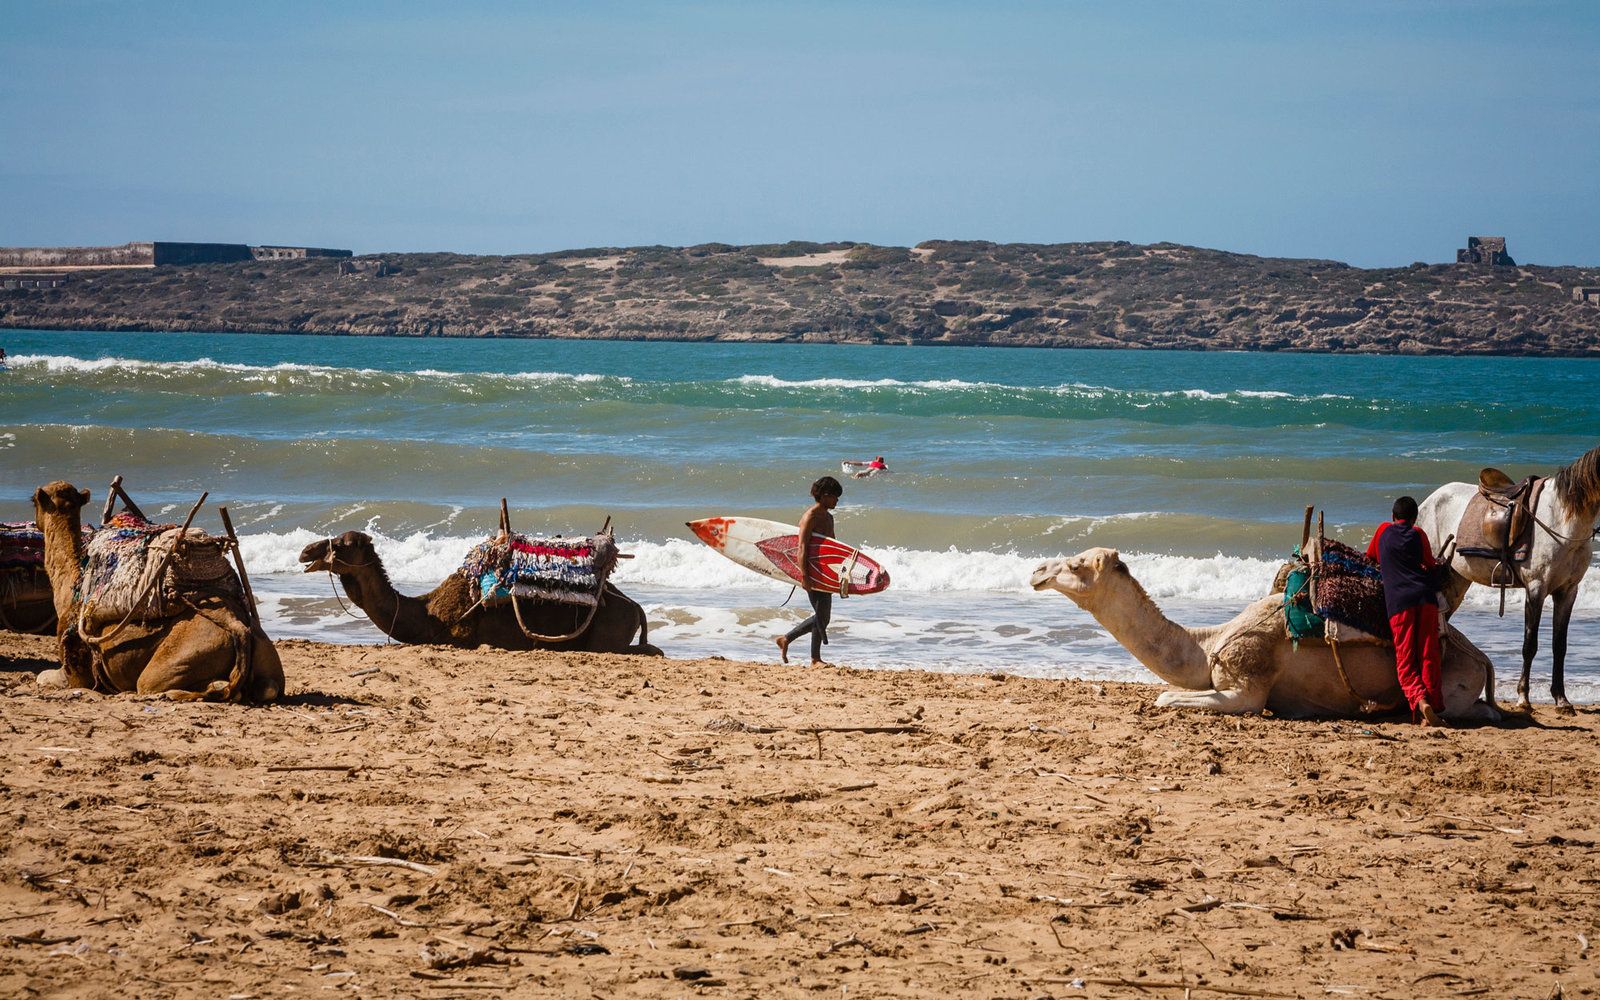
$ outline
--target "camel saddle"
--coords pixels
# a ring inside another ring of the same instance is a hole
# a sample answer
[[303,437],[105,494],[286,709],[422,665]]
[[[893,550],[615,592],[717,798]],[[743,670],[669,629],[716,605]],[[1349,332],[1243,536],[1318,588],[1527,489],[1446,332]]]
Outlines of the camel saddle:
[[1518,482],[1496,468],[1484,468],[1480,473],[1479,489],[1466,507],[1456,532],[1457,553],[1465,556],[1493,559],[1497,562],[1491,574],[1491,585],[1502,588],[1524,586],[1519,566],[1526,562],[1531,552],[1537,504],[1547,479],[1532,475]]

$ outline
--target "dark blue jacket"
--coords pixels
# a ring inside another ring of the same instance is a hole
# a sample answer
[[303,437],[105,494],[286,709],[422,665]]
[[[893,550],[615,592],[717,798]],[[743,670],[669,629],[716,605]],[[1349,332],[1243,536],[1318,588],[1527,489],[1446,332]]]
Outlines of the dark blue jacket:
[[1435,564],[1429,539],[1423,530],[1408,522],[1393,521],[1381,524],[1367,549],[1367,555],[1378,560],[1384,588],[1386,610],[1391,618],[1402,611],[1424,604],[1438,604],[1431,571]]

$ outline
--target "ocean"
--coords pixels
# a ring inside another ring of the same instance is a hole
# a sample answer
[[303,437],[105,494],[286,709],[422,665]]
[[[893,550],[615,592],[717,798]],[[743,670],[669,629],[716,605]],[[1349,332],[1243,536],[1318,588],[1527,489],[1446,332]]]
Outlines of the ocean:
[[[11,367],[0,375],[0,518],[30,519],[32,489],[58,478],[92,490],[97,508],[114,474],[149,513],[179,520],[204,489],[212,494],[198,524],[218,531],[217,504],[230,507],[271,635],[341,642],[382,642],[383,634],[336,598],[329,576],[301,574],[295,555],[311,540],[354,528],[369,532],[399,589],[420,594],[457,568],[468,547],[494,530],[502,495],[518,531],[587,534],[612,516],[626,560],[612,579],[649,610],[652,640],[673,657],[775,658],[771,637],[802,617],[804,597],[732,564],[690,537],[683,522],[724,513],[797,521],[815,477],[840,474],[839,461],[885,456],[891,473],[845,484],[837,530],[891,569],[889,591],[836,603],[828,657],[853,666],[1155,681],[1089,618],[1059,594],[1031,592],[1026,579],[1039,560],[1099,545],[1117,548],[1171,619],[1194,625],[1222,622],[1269,589],[1274,570],[1298,541],[1304,505],[1325,509],[1329,535],[1361,545],[1401,492],[1417,496],[1494,464],[1516,475],[1553,470],[1600,443],[1600,364],[1590,360],[399,338],[1,330]],[[1501,620],[1493,593],[1476,587],[1456,622],[1496,660],[1501,698],[1509,700],[1520,663],[1522,596],[1513,591]],[[1589,575],[1573,621],[1567,687],[1575,703],[1600,699],[1600,574]],[[1535,695],[1548,700],[1549,613],[1535,671]]]

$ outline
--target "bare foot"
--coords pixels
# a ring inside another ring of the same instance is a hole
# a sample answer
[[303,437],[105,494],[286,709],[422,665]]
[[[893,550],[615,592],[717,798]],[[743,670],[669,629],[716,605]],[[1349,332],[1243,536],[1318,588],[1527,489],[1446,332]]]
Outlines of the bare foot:
[[830,662],[822,660],[813,660],[811,664],[812,667],[826,667],[830,668],[836,666]]
[[788,663],[787,654],[789,641],[786,635],[774,636],[774,641],[779,650],[781,662]]
[[1438,728],[1447,726],[1447,724],[1429,704],[1423,702],[1420,706],[1420,710],[1422,717],[1422,725],[1426,727],[1433,727]]

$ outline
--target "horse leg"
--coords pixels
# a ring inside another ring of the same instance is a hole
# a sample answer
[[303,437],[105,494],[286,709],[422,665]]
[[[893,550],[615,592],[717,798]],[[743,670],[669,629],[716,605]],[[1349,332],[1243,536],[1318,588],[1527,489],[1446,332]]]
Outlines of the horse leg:
[[1531,711],[1530,692],[1530,677],[1532,663],[1537,651],[1539,627],[1541,622],[1545,596],[1542,589],[1538,589],[1530,582],[1525,593],[1525,609],[1524,636],[1522,648],[1522,669],[1518,686],[1518,707],[1522,712]]
[[1567,647],[1568,629],[1578,594],[1578,587],[1574,585],[1567,588],[1553,592],[1554,605],[1552,627],[1552,686],[1551,691],[1558,713],[1571,714],[1575,711],[1564,693],[1564,660]]

